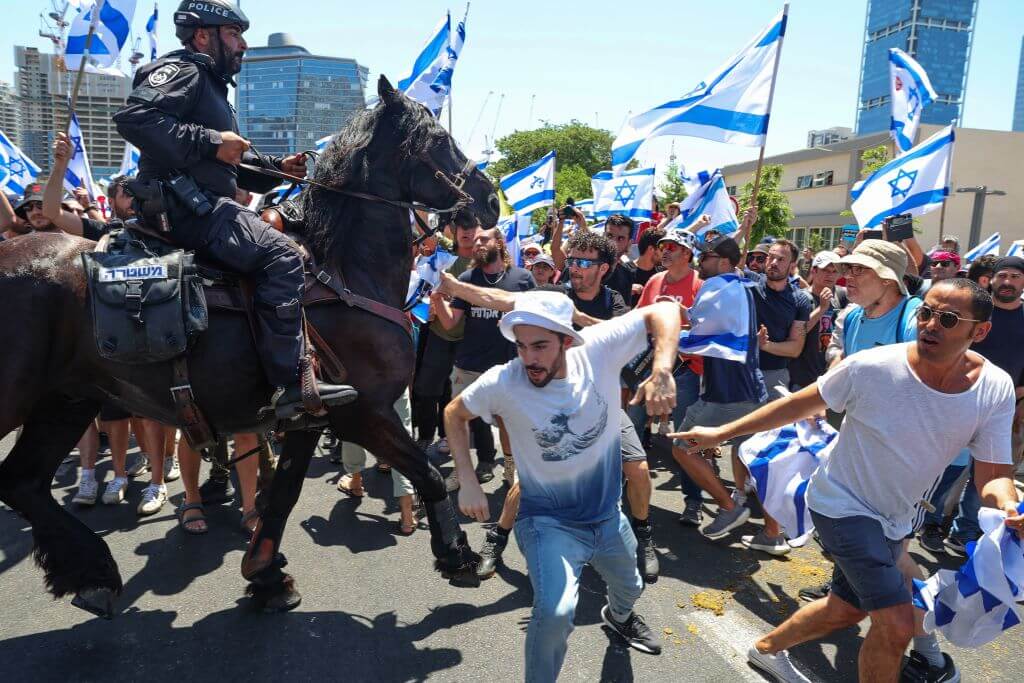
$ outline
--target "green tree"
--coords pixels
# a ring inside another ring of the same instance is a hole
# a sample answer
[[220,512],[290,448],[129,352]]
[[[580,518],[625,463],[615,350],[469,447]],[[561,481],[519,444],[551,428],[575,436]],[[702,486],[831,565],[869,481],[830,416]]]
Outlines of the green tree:
[[[503,157],[487,167],[487,172],[496,180],[502,176],[524,167],[555,149],[557,157],[556,169],[567,169],[577,166],[586,177],[589,185],[589,178],[599,171],[611,168],[611,145],[614,138],[609,131],[592,127],[576,120],[563,124],[552,124],[546,121],[541,128],[525,131],[516,131],[497,140],[495,146]],[[580,194],[579,199],[589,195],[589,189],[586,194]],[[575,172],[571,177],[576,178],[579,173]]]
[[592,193],[591,182],[591,175],[578,165],[568,165],[557,169],[555,181],[556,195],[556,205],[559,207],[563,206],[568,198],[578,200],[589,197]]
[[862,152],[860,157],[862,165],[861,172],[861,179],[865,178],[889,161],[889,153],[887,143],[866,149]]
[[[783,169],[783,165],[767,164],[761,168],[761,179],[758,191],[758,217],[751,234],[749,244],[755,244],[766,235],[780,237],[784,236],[793,217],[793,213],[786,197],[780,189],[781,178]],[[751,197],[753,193],[753,178],[742,187],[739,200],[741,214],[739,217],[742,221],[742,214],[751,203]]]
[[665,173],[665,180],[658,188],[658,198],[663,207],[666,204],[674,202],[680,202],[688,196],[688,194],[683,183],[678,165],[674,161],[669,163]]

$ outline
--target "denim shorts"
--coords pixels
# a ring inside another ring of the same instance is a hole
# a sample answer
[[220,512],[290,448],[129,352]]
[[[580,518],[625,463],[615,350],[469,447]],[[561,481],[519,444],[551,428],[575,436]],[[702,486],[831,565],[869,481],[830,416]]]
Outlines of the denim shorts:
[[836,519],[821,515],[811,510],[811,516],[823,548],[831,554],[834,564],[831,588],[833,594],[855,607],[868,612],[911,602],[911,596],[904,576],[897,566],[897,561],[902,552],[902,541],[887,539],[878,521],[865,516],[854,516]]

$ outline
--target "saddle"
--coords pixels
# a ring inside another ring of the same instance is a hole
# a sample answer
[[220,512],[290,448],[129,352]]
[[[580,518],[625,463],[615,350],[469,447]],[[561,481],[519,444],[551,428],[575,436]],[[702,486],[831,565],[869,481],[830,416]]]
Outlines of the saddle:
[[[239,276],[195,260],[195,255],[170,244],[164,236],[133,219],[101,239],[94,251],[81,254],[87,279],[96,348],[101,357],[113,362],[134,365],[171,362],[173,375],[172,397],[186,438],[195,449],[211,446],[217,439],[192,394],[185,351],[207,329],[209,308],[245,313],[254,337],[257,331],[251,283]],[[411,335],[411,324],[404,312],[350,291],[339,269],[319,266],[299,236],[289,234],[303,256],[305,276],[303,307],[341,303],[367,311],[392,322]],[[302,315],[307,349],[302,364],[304,382],[315,381],[315,374],[337,385],[345,382],[347,370],[314,326]]]

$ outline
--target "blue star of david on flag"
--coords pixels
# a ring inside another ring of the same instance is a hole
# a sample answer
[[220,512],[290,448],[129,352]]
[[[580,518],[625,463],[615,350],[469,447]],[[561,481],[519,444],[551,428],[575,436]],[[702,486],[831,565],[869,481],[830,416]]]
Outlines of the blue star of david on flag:
[[907,93],[909,109],[908,113],[910,117],[915,118],[920,108],[921,101],[918,89],[914,87],[910,87]]
[[80,135],[78,136],[71,136],[70,138],[74,145],[74,149],[72,157],[78,156],[83,151],[81,139],[82,140]]
[[[887,182],[891,188],[891,197],[906,197],[908,193],[912,188],[918,174],[916,170],[908,172],[903,169],[899,169],[897,177]],[[907,182],[905,184],[901,182],[905,178]]]
[[19,196],[23,194],[26,187],[33,182],[40,172],[40,168],[15,145],[9,139],[4,133],[0,130],[0,188]]
[[594,198],[594,215],[597,220],[604,220],[614,214],[620,214],[636,220],[642,221],[650,219],[654,188],[655,168],[646,168],[613,175],[605,179],[591,181],[597,192]]
[[636,193],[638,185],[634,184],[630,184],[628,180],[623,180],[622,184],[615,187],[615,194],[614,201],[624,204],[624,205],[632,201]]

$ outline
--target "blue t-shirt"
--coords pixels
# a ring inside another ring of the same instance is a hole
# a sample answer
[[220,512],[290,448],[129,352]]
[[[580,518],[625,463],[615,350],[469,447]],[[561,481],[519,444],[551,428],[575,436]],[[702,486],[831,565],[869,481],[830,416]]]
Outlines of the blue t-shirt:
[[864,316],[863,307],[855,306],[846,317],[843,326],[843,343],[845,358],[865,349],[892,344],[913,341],[917,339],[917,323],[916,312],[923,302],[917,297],[904,297],[899,304],[885,314],[877,318],[868,318]]
[[762,373],[760,369],[760,357],[757,338],[757,316],[752,287],[745,288],[748,301],[749,313],[747,358],[744,363],[717,358],[704,355],[701,399],[709,403],[724,403],[747,402],[764,403],[767,399],[767,393]]
[[[757,316],[757,323],[767,328],[769,341],[784,342],[789,338],[790,330],[794,321],[808,321],[813,307],[813,300],[807,293],[789,286],[777,291],[769,287],[766,275],[747,271],[746,276],[757,285],[753,290]],[[760,369],[765,370],[780,370],[788,367],[790,358],[761,351],[760,358]]]

